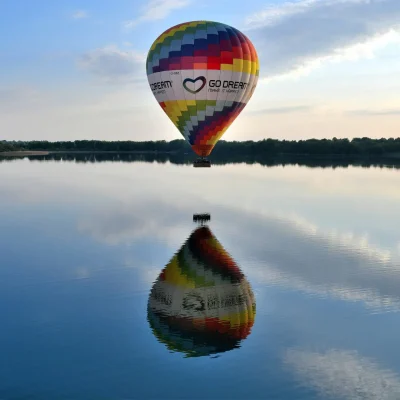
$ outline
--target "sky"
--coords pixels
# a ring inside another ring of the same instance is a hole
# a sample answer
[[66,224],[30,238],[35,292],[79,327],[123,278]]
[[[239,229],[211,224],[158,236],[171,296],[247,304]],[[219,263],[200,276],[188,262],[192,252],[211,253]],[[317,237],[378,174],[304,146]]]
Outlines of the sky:
[[145,67],[146,55],[152,43],[163,31],[176,24],[194,20],[210,20],[232,25],[247,35],[256,48],[260,61],[260,79],[251,101],[223,136],[224,140],[260,140],[267,138],[294,140],[311,138],[398,137],[400,132],[400,0],[301,0],[297,1],[179,0],[68,0],[50,1],[0,0],[0,96],[0,140],[7,140],[171,140],[183,138],[158,105],[148,85]]

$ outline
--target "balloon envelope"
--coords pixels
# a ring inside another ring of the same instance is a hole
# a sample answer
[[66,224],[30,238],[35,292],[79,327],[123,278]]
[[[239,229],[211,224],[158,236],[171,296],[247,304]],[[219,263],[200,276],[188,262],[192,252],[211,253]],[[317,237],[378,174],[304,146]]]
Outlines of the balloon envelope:
[[154,41],[148,54],[146,64],[148,80],[153,93],[162,108],[197,154],[202,157],[209,155],[214,146],[245,106],[252,95],[257,83],[259,72],[259,63],[256,51],[250,40],[238,30],[222,23],[207,21],[193,21],[174,26],[163,33]]
[[188,239],[164,269],[152,287],[148,303],[148,320],[155,336],[171,350],[185,353],[187,357],[203,356],[231,350],[239,346],[240,342],[248,336],[253,325],[255,316],[255,299],[249,283],[235,262],[217,240],[208,227],[200,227],[193,232]]

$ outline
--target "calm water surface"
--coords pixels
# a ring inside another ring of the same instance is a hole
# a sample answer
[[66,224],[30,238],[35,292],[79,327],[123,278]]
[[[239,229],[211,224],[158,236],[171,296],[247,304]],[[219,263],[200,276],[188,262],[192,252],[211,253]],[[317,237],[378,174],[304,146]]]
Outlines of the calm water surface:
[[[137,162],[76,163],[68,161],[34,161],[23,160],[0,162],[0,399],[400,399],[400,170],[385,168],[312,168],[293,166],[263,167],[259,165],[231,164],[198,169],[183,165]],[[211,221],[204,226],[193,223],[192,215],[201,212],[211,213]]]

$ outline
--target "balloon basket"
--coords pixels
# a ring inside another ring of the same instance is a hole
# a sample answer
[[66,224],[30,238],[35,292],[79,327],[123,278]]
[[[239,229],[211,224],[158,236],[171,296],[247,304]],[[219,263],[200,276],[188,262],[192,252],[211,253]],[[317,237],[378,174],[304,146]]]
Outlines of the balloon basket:
[[193,162],[193,167],[199,168],[200,167],[211,167],[211,165],[210,161],[204,158],[199,158]]
[[193,222],[197,222],[201,224],[199,225],[202,225],[207,222],[210,221],[211,217],[209,213],[200,213],[198,214],[193,214]]

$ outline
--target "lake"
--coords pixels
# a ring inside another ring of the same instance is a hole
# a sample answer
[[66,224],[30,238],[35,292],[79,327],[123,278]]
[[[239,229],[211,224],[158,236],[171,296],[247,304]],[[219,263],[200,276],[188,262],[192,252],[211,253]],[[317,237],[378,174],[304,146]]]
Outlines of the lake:
[[[32,158],[0,161],[0,399],[369,399],[400,399],[400,169],[389,167],[310,167],[295,165],[224,164],[200,169],[183,163],[132,161],[75,162],[71,159],[48,160]],[[193,222],[194,213],[210,213],[211,221]]]

